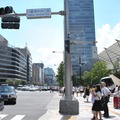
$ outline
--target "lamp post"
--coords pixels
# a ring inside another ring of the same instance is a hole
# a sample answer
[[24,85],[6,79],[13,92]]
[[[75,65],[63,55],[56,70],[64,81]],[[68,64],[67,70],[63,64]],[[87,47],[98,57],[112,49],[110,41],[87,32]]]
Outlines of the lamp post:
[[[81,65],[82,67],[81,61],[81,57],[79,57],[79,63],[80,75],[80,81],[81,81]],[[80,83],[80,82],[79,82],[79,83]]]

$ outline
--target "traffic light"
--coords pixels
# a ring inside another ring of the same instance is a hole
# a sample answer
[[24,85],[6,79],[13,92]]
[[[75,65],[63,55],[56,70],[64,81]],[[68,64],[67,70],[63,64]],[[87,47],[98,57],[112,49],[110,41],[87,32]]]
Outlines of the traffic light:
[[0,15],[8,14],[13,12],[13,8],[10,6],[8,6],[4,8],[2,8],[4,7],[0,8]]
[[13,17],[14,16],[10,17],[11,16],[7,17],[3,17],[2,19],[1,28],[6,29],[19,29],[20,25],[19,23],[20,21],[20,17],[15,17],[17,16]]
[[70,40],[66,40],[65,43],[65,49],[67,53],[70,53]]
[[19,24],[17,23],[12,24],[14,23],[2,23],[1,26],[3,29],[19,29]]

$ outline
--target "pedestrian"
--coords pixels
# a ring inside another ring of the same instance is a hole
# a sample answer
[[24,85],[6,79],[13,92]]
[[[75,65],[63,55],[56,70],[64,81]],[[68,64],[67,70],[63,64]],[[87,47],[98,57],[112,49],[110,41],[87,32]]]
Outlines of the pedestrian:
[[118,91],[118,87],[120,86],[116,85],[115,90],[114,92]]
[[72,89],[72,93],[74,97],[75,90],[75,87],[73,85]]
[[83,90],[83,86],[82,85],[79,87],[80,91],[79,89],[80,93],[80,96],[82,96]]
[[118,86],[118,88],[113,94],[114,98],[113,96],[113,102],[114,108],[120,108],[120,86]]
[[120,97],[120,86],[118,86],[118,87],[113,94],[115,96],[116,96]]
[[103,115],[105,118],[109,118],[109,112],[108,105],[110,94],[111,93],[109,89],[106,87],[106,83],[105,82],[101,82],[102,92],[102,100],[104,113]]
[[88,84],[84,91],[84,94],[86,97],[87,102],[89,102],[90,89],[89,85]]
[[101,89],[100,85],[96,85],[95,89],[95,93],[94,91],[93,94],[95,100],[92,107],[92,111],[95,111],[95,119],[93,118],[92,120],[98,120],[98,113],[99,115],[99,120],[102,120],[102,116],[101,112],[103,109],[101,101],[102,93],[101,94]]
[[[95,100],[94,94],[95,90],[95,85],[93,85],[91,89],[91,98],[92,106]],[[93,111],[92,109],[93,117],[91,120],[95,120],[96,111]]]
[[62,96],[64,96],[65,92],[65,87],[62,87],[61,90]]
[[79,92],[79,87],[77,87],[76,90],[76,96],[78,96],[78,95],[80,91]]
[[53,86],[50,86],[50,93],[53,92]]

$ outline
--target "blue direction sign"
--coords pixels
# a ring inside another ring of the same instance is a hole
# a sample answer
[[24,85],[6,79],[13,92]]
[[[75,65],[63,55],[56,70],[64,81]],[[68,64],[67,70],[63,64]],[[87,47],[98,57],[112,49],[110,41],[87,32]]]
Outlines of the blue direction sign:
[[49,8],[41,8],[37,9],[26,9],[26,17],[29,19],[42,18],[51,18],[51,9]]

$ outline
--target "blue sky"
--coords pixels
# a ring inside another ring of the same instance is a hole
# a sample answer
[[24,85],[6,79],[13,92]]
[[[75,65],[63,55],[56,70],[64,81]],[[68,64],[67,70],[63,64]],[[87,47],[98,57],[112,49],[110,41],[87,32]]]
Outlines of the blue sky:
[[[28,19],[24,16],[25,17],[21,17],[20,25],[20,29],[18,30],[2,29],[0,30],[0,34],[8,40],[9,44],[14,46],[23,48],[27,45],[30,51],[32,56],[33,62],[43,62],[45,66],[46,67],[50,67],[54,68],[55,72],[59,64],[63,59],[63,54],[58,52],[62,52],[64,47],[63,24],[63,17],[59,15],[52,15],[52,17],[48,19]],[[114,43],[115,43],[115,39],[120,39],[120,11],[119,7],[120,3],[120,0],[94,0],[95,23],[96,35],[97,46],[98,48],[98,53],[102,51],[104,47],[108,47]],[[0,1],[1,7],[10,6],[12,6],[16,13],[25,13],[26,9],[47,8],[51,8],[52,13],[53,12],[57,12],[63,10],[63,1],[65,0],[2,0]],[[51,52],[54,51],[59,51],[55,53]]]

